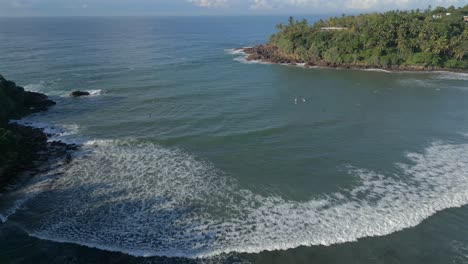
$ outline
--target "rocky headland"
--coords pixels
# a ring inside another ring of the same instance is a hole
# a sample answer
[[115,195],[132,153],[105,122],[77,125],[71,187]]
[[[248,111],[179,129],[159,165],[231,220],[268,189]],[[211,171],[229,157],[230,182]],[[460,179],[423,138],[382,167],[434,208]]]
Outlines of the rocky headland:
[[276,33],[272,34],[266,44],[244,49],[248,56],[247,60],[254,60],[273,63],[292,64],[303,64],[307,67],[317,67],[363,69],[379,69],[391,71],[437,71],[468,72],[468,25],[465,20],[468,13],[468,4],[457,8],[453,6],[448,8],[440,7],[434,9],[418,10],[396,10],[379,13],[374,12],[355,15],[346,15],[317,20],[310,24],[305,19],[299,20],[290,17],[287,24],[278,24]]
[[11,122],[13,120],[19,119],[30,114],[42,111],[46,111],[56,103],[48,98],[45,94],[34,92],[25,91],[23,87],[17,86],[15,82],[7,80],[0,74],[0,192],[8,185],[13,184],[22,175],[33,176],[38,173],[46,171],[52,162],[61,162],[66,163],[70,161],[71,157],[70,153],[79,147],[75,145],[71,145],[56,141],[51,142],[48,140],[52,135],[46,133],[41,129],[36,128]]
[[389,65],[387,66],[371,65],[363,63],[332,63],[323,59],[309,60],[304,60],[296,56],[289,55],[283,52],[275,45],[265,44],[267,45],[259,45],[255,46],[236,49],[246,53],[246,61],[256,61],[274,64],[293,65],[302,65],[307,68],[322,68],[345,69],[355,69],[359,70],[374,69],[379,69],[387,71],[419,71],[423,72],[428,71],[446,71],[468,73],[468,70],[455,68],[448,69],[444,67],[411,65]]

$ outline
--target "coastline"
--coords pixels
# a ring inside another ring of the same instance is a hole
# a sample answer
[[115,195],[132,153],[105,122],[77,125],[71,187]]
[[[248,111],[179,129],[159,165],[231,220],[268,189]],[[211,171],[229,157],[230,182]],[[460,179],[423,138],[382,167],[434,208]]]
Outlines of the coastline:
[[29,124],[17,122],[22,118],[34,113],[45,111],[57,103],[49,99],[47,95],[40,93],[25,91],[23,87],[18,86],[13,82],[7,80],[0,75],[0,93],[2,101],[0,107],[0,145],[1,149],[0,158],[0,193],[7,191],[22,183],[22,182],[47,171],[53,166],[65,164],[69,163],[72,158],[71,153],[80,147],[74,144],[69,144],[59,141],[53,139],[55,135],[46,132],[45,129],[35,127]]
[[245,60],[248,62],[258,62],[270,64],[275,64],[293,66],[300,66],[306,68],[340,69],[349,70],[379,71],[386,72],[445,72],[464,73],[468,74],[468,70],[459,68],[430,67],[413,65],[415,66],[403,65],[394,65],[386,67],[375,65],[353,64],[344,63],[340,64],[329,63],[325,61],[310,61],[306,62],[280,53],[277,47],[270,45],[257,45],[252,47],[243,47],[234,49],[234,52],[238,54],[245,54]]

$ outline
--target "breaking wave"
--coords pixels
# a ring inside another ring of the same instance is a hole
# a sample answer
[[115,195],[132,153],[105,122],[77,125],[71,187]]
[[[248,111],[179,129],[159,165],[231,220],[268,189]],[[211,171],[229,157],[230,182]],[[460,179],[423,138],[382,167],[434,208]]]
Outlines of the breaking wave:
[[95,96],[100,95],[104,92],[103,91],[102,89],[97,89],[93,90],[88,90],[88,92],[89,92],[91,96]]
[[231,49],[226,49],[224,50],[226,54],[235,55],[243,55],[247,54],[242,50],[249,47],[243,47],[245,48]]
[[42,81],[41,83],[33,84],[29,84],[24,86],[24,88],[26,91],[37,92],[43,92],[45,87],[45,85]]
[[241,63],[250,64],[273,64],[271,63],[258,60],[247,60],[248,54],[243,51],[243,49],[249,47],[244,47],[245,48],[236,49],[226,49],[225,52],[226,54],[233,55],[233,60]]
[[[206,257],[232,252],[254,253],[267,250],[284,250],[300,246],[327,245],[352,241],[365,237],[385,235],[417,225],[430,216],[443,209],[462,206],[468,203],[468,144],[458,145],[435,143],[427,148],[424,153],[407,153],[407,162],[395,165],[400,173],[393,175],[386,175],[373,171],[350,167],[348,173],[358,179],[359,183],[353,188],[304,202],[288,200],[276,195],[264,196],[242,188],[233,180],[207,162],[199,160],[181,150],[164,148],[155,144],[132,141],[97,140],[89,142],[82,147],[88,153],[77,158],[66,168],[61,167],[45,176],[38,178],[23,189],[7,195],[14,197],[29,197],[21,202],[22,210],[37,216],[22,225],[31,236],[61,242],[70,242],[106,250],[117,251],[137,256]],[[45,211],[38,208],[45,205],[52,206]]]

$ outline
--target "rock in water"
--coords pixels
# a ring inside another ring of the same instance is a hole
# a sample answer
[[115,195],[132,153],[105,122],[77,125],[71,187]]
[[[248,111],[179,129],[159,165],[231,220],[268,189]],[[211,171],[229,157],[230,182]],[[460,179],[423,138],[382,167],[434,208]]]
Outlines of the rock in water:
[[90,94],[89,92],[85,91],[74,91],[69,94],[71,95],[69,96],[74,97],[89,96]]

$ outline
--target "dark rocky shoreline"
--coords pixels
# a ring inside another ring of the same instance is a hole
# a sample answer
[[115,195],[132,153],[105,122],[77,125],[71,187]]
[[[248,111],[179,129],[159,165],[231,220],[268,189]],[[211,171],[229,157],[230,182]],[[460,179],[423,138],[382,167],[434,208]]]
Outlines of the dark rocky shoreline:
[[25,158],[19,161],[18,165],[4,172],[0,180],[0,194],[4,189],[8,189],[9,186],[13,186],[26,177],[27,178],[33,177],[38,174],[48,171],[52,166],[56,166],[58,164],[68,164],[71,160],[71,155],[73,151],[78,150],[79,146],[74,144],[68,144],[58,141],[47,141],[52,135],[46,133],[41,129],[30,126],[22,125],[13,123],[8,125],[8,128],[22,138],[22,144],[29,146]]
[[468,70],[455,68],[431,67],[418,66],[400,65],[394,65],[386,67],[360,64],[349,64],[345,63],[341,64],[335,64],[329,63],[323,60],[317,61],[303,61],[283,53],[276,46],[270,45],[259,45],[252,47],[241,48],[237,49],[247,54],[246,61],[259,61],[274,64],[285,64],[290,65],[305,64],[304,67],[309,68],[313,68],[317,67],[321,68],[340,69],[347,69],[364,70],[375,69],[398,72],[407,71],[421,72],[434,71],[446,71],[464,73],[468,73]]
[[45,133],[43,129],[36,128],[32,126],[19,124],[10,121],[15,119],[19,119],[30,114],[42,111],[46,111],[56,103],[51,100],[44,94],[25,91],[23,87],[17,86],[14,82],[4,79],[0,74],[0,193],[6,189],[24,179],[46,171],[56,164],[65,164],[71,161],[71,153],[80,147],[73,144],[67,144],[57,141],[48,141],[53,135]]

